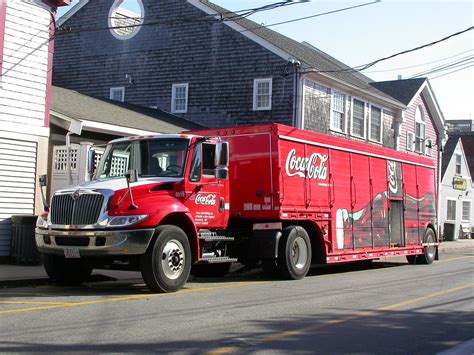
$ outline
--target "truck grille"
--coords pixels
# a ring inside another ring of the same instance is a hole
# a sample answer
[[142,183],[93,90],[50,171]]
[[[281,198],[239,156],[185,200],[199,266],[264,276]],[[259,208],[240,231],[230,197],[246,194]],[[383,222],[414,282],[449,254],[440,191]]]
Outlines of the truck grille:
[[73,197],[73,193],[69,194],[53,195],[51,206],[51,223],[57,225],[91,225],[97,223],[98,221],[103,204],[104,196],[96,193],[90,194],[92,193],[79,194],[75,200]]

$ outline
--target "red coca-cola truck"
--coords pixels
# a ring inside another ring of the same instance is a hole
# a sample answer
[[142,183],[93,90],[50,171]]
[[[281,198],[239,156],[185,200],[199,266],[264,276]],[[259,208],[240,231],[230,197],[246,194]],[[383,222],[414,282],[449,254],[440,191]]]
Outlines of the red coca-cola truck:
[[152,291],[171,292],[180,289],[191,274],[210,276],[225,275],[234,261],[247,265],[261,265],[267,273],[289,279],[302,279],[312,265],[368,260],[405,255],[410,263],[431,264],[435,258],[438,244],[436,229],[436,181],[435,166],[430,159],[405,154],[380,147],[322,135],[277,124],[264,124],[197,131],[176,135],[163,135],[122,138],[109,143],[90,182],[55,192],[46,211],[37,221],[36,241],[48,275],[59,283],[76,284],[84,281],[94,268],[110,267],[141,271],[146,284]]

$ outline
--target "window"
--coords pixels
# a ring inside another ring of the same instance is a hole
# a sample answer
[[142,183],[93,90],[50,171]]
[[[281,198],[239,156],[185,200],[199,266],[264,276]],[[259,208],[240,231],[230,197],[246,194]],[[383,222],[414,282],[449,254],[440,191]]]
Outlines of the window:
[[332,96],[332,112],[330,125],[331,129],[342,132],[346,132],[346,121],[345,116],[346,108],[345,110],[346,102],[346,96],[342,93],[333,91]]
[[457,175],[461,175],[461,171],[462,155],[460,154],[456,154],[455,157],[455,172]]
[[124,102],[125,90],[125,88],[123,87],[115,87],[110,89],[110,99],[115,101]]
[[352,118],[351,133],[352,135],[365,138],[365,102],[355,99],[353,99],[352,106]]
[[115,0],[109,12],[108,24],[111,32],[114,37],[121,40],[126,40],[135,36],[141,28],[144,21],[145,14],[143,4],[141,0]]
[[188,102],[188,84],[186,83],[184,84],[173,84],[172,87],[172,99],[171,112],[174,113],[185,113],[187,112]]
[[411,132],[407,132],[406,149],[408,151],[414,151],[414,140],[415,142],[414,134]]
[[253,111],[264,110],[271,110],[272,106],[272,79],[254,79],[253,106]]
[[192,161],[192,165],[190,171],[190,178],[189,176],[190,181],[196,182],[200,181],[201,177],[201,144],[196,144],[195,147],[193,156]]
[[469,222],[470,220],[470,213],[471,201],[464,200],[463,202],[462,200],[462,221],[465,222]]
[[213,144],[209,144],[203,143],[202,146],[202,171],[203,175],[207,176],[211,176],[214,177],[215,173],[215,145]]
[[425,152],[425,121],[423,109],[421,106],[418,106],[415,115],[415,151],[424,154]]
[[456,219],[456,200],[447,199],[447,212],[446,219],[451,221],[455,221]]
[[371,106],[370,117],[370,139],[377,142],[381,142],[382,140],[382,109],[374,106]]

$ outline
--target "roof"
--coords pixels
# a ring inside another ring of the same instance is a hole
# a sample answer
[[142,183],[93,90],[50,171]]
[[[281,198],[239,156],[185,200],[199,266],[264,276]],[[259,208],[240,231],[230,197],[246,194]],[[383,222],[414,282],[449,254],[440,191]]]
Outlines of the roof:
[[459,140],[459,137],[455,136],[457,137],[449,137],[444,147],[442,158],[441,177],[441,179],[443,179],[446,171],[447,171],[448,166]]
[[298,42],[277,32],[245,18],[241,17],[230,11],[206,0],[199,0],[199,2],[218,13],[224,18],[231,18],[233,22],[244,28],[248,32],[257,36],[274,46],[285,52],[306,65],[308,72],[314,70],[314,72],[323,74],[335,80],[340,81],[355,86],[372,94],[390,101],[394,104],[402,106],[398,101],[394,102],[393,97],[385,93],[370,85],[374,80],[356,71],[353,71],[350,67],[324,52],[308,44]]
[[96,98],[79,93],[75,91],[55,86],[52,87],[51,110],[52,114],[60,114],[76,120],[83,120],[124,127],[161,133],[178,133],[187,130],[202,129],[204,126],[184,119],[158,109],[149,108],[141,106],[104,99]]
[[443,153],[442,164],[442,178],[443,178],[458,141],[461,140],[464,153],[468,166],[469,171],[471,177],[474,177],[474,132],[465,132],[461,133],[450,134],[449,138],[444,147]]
[[417,78],[415,79],[408,79],[377,82],[372,82],[371,85],[380,90],[391,96],[401,102],[408,106],[414,97],[420,90],[427,79],[425,78]]

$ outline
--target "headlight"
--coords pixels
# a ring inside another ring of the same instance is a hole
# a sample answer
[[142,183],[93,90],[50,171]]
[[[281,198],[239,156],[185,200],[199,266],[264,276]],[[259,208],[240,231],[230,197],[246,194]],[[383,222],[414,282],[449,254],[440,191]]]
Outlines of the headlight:
[[36,227],[44,229],[47,229],[48,227],[47,216],[45,216],[39,215],[36,222]]
[[138,223],[142,221],[149,216],[145,214],[143,215],[122,216],[111,217],[109,218],[108,225],[110,227],[123,227],[132,225]]

